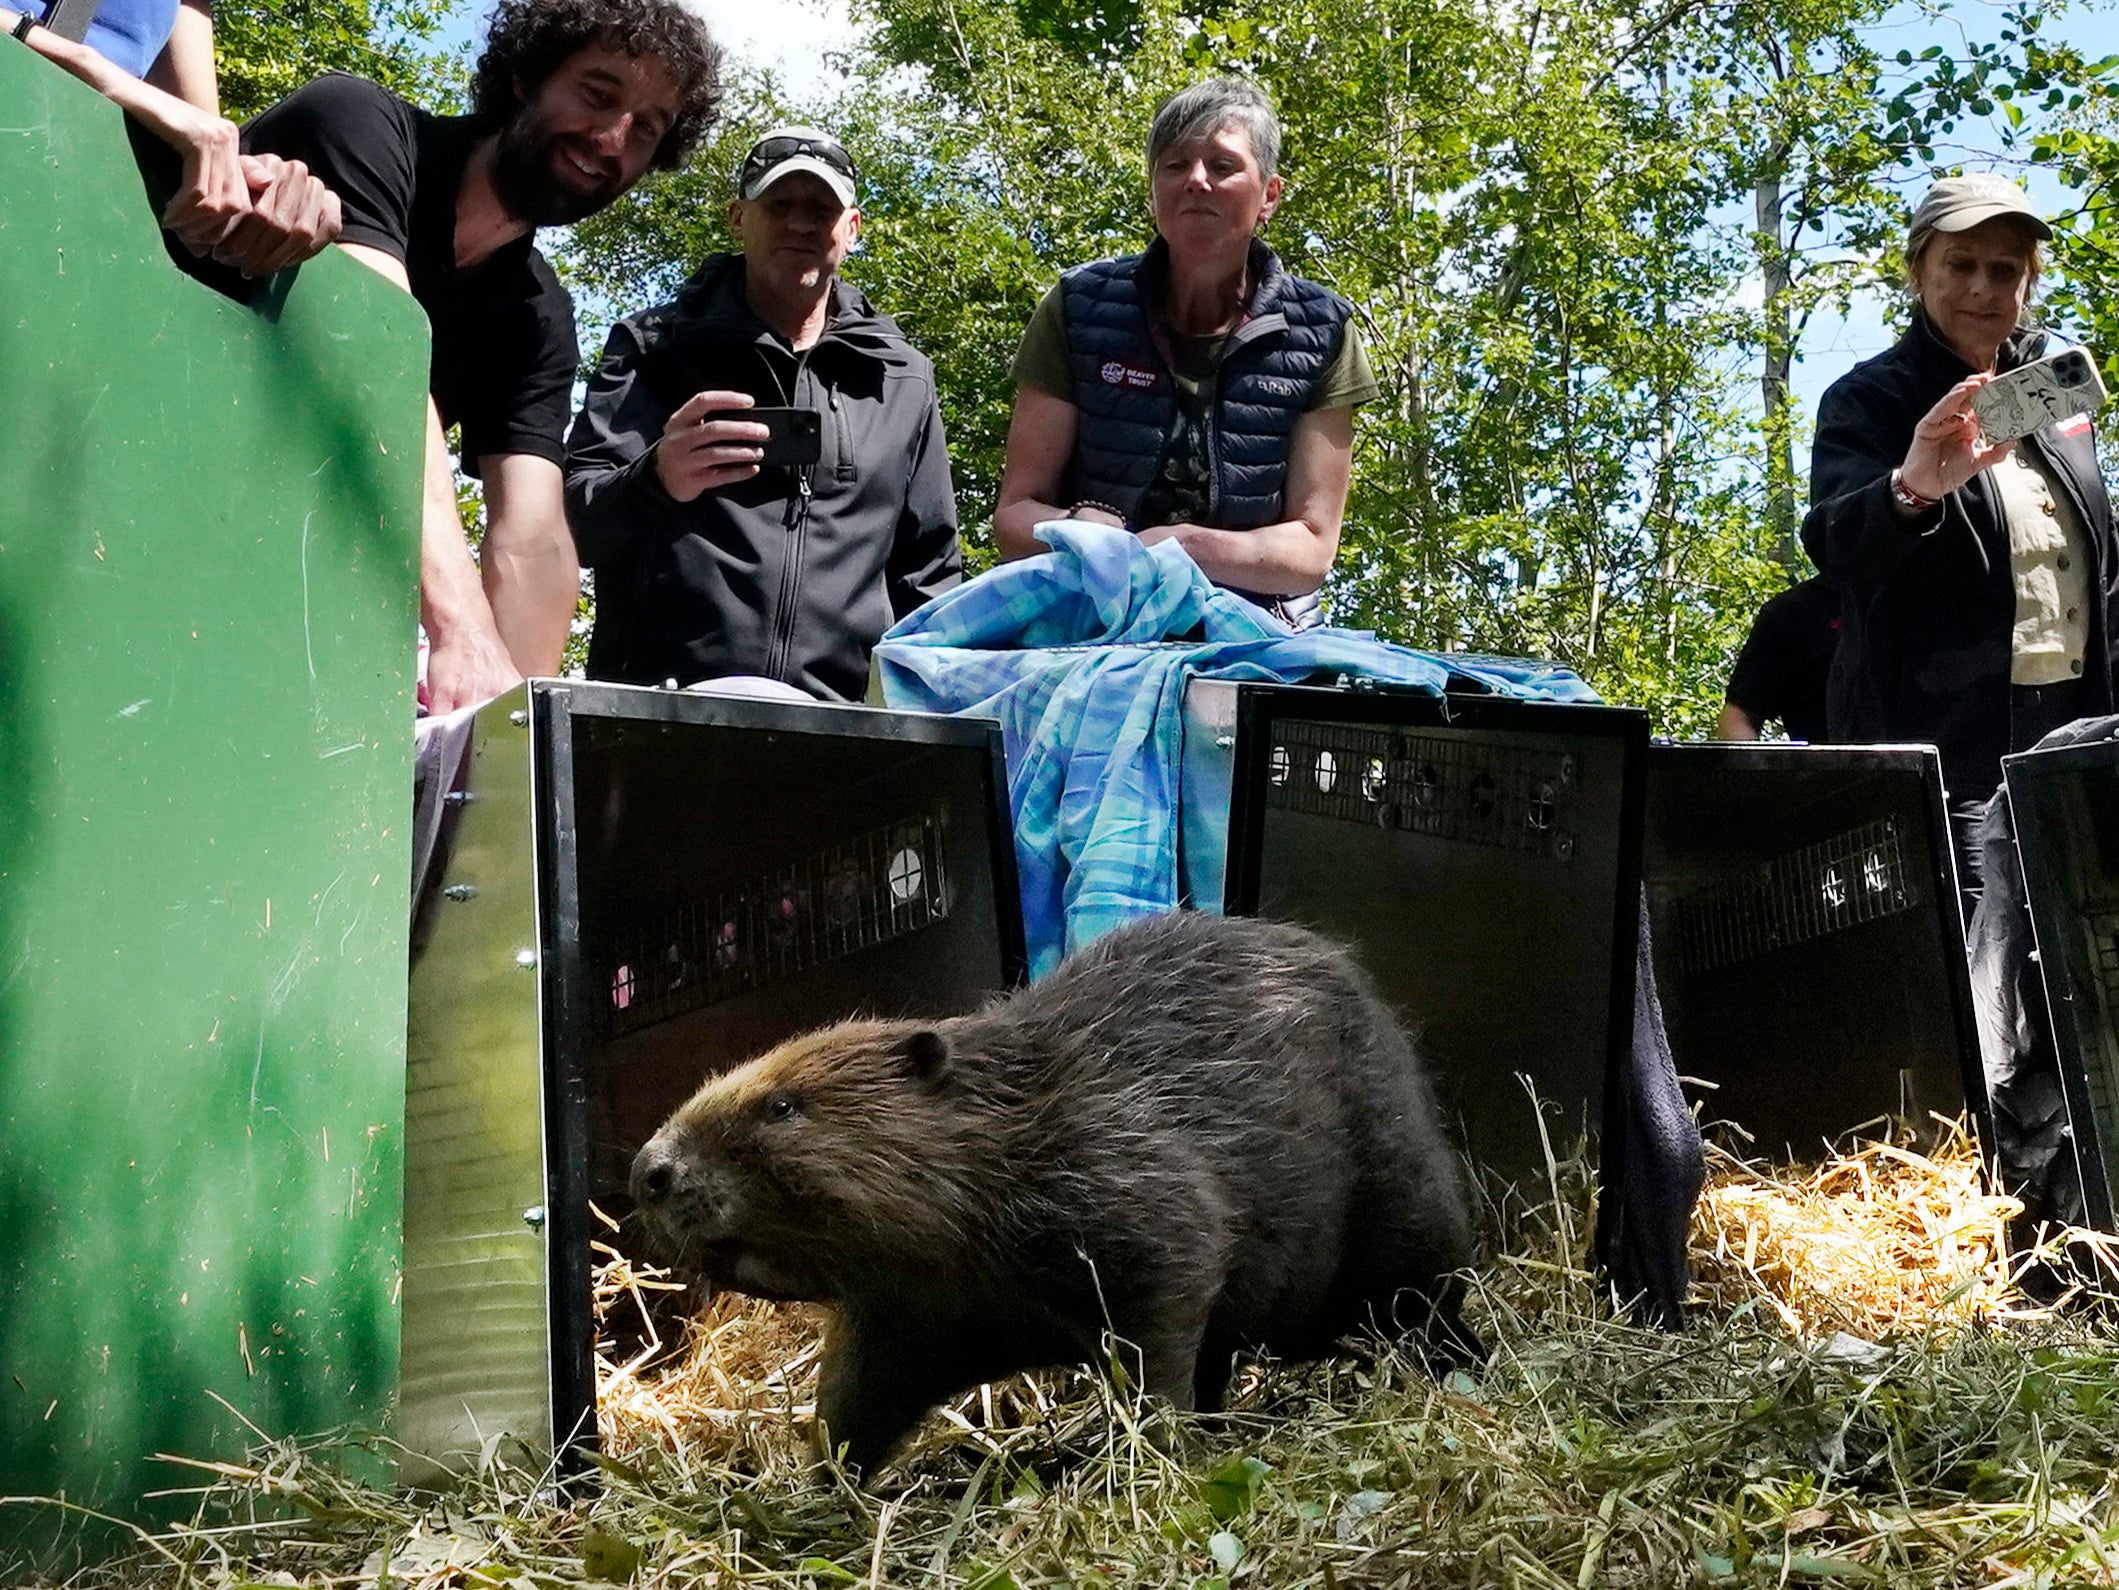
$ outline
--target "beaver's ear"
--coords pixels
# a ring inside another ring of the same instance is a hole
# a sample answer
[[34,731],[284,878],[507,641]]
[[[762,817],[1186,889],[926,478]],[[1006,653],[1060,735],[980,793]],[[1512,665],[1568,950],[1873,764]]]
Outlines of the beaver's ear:
[[913,1032],[905,1039],[902,1054],[908,1075],[912,1080],[931,1085],[937,1085],[948,1079],[952,1057],[947,1039],[938,1031],[931,1028],[922,1028]]

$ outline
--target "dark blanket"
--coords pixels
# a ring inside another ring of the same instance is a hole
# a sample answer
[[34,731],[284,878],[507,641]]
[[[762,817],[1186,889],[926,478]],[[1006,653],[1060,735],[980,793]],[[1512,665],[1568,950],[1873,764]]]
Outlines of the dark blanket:
[[1608,1096],[1595,1250],[1598,1262],[1620,1297],[1640,1321],[1669,1331],[1679,1328],[1689,1275],[1687,1254],[1690,1220],[1704,1180],[1704,1151],[1698,1125],[1680,1087],[1656,988],[1646,892],[1641,900],[1633,1039]]

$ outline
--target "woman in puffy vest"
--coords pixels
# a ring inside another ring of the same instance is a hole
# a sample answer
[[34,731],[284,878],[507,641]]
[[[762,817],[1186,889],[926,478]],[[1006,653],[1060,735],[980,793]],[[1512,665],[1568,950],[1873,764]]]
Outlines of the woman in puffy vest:
[[1147,544],[1175,539],[1213,581],[1270,606],[1299,626],[1322,620],[1316,593],[1335,555],[1350,479],[1353,408],[1378,394],[1345,299],[1289,272],[1257,236],[1280,202],[1279,123],[1263,91],[1240,79],[1218,78],[1184,89],[1159,107],[1148,139],[1147,162],[1157,236],[1143,253],[1071,269],[1039,305],[1015,361],[1016,396],[994,529],[1004,558],[1041,552],[1034,528],[1052,519],[1092,520],[1130,528]]

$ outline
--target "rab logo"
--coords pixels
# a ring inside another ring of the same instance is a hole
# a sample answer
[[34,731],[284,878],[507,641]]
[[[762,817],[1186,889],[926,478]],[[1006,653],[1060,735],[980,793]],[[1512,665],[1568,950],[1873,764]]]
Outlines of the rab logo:
[[1153,370],[1131,365],[1118,360],[1109,360],[1100,366],[1100,377],[1105,384],[1139,390],[1152,390],[1158,385],[1158,376]]

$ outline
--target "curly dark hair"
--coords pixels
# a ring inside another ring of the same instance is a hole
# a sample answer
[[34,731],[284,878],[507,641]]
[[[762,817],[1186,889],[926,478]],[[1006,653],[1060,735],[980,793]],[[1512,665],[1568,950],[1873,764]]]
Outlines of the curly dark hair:
[[721,75],[722,53],[700,20],[675,0],[498,0],[472,80],[472,114],[488,128],[502,124],[577,50],[594,43],[633,57],[656,56],[668,67],[681,92],[679,112],[657,147],[652,163],[666,170],[678,167],[718,116],[723,94]]

